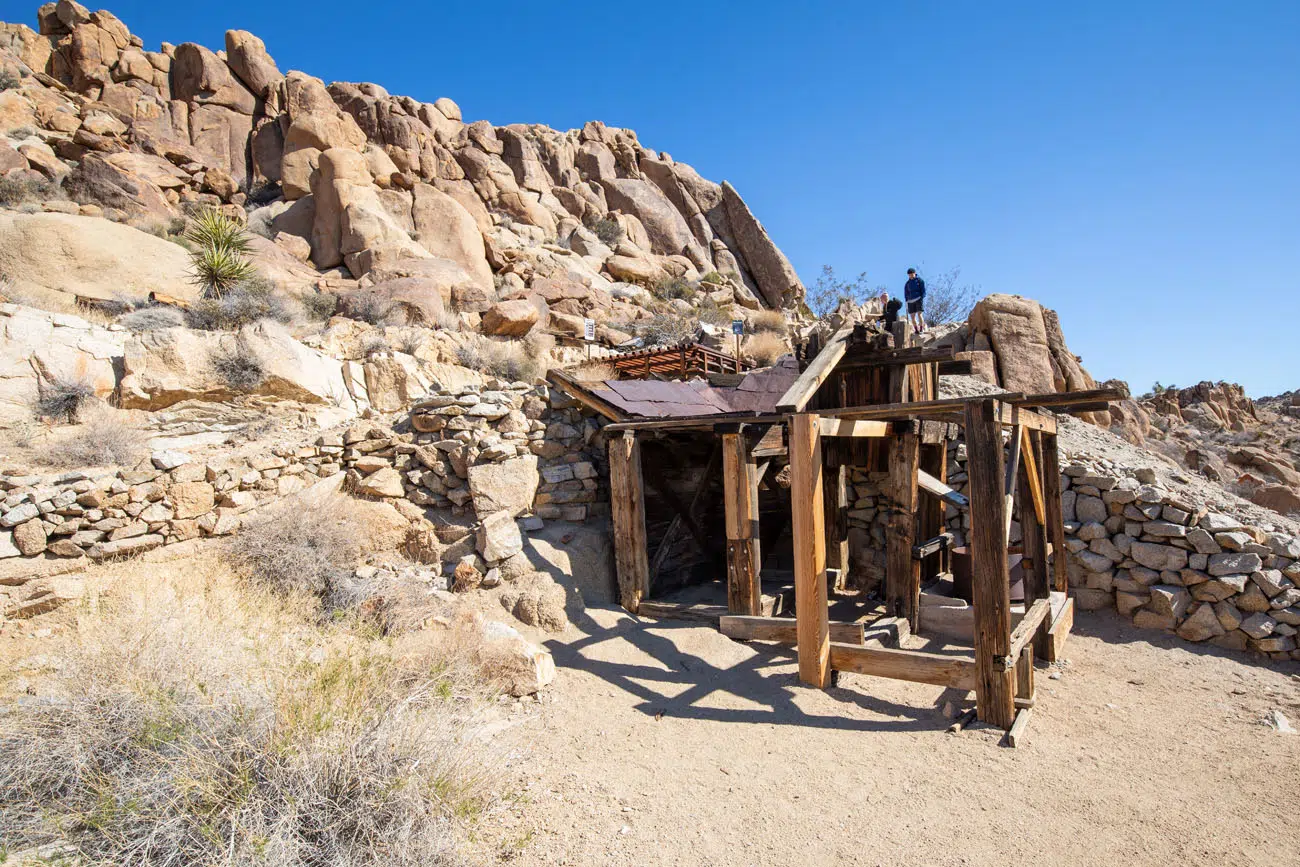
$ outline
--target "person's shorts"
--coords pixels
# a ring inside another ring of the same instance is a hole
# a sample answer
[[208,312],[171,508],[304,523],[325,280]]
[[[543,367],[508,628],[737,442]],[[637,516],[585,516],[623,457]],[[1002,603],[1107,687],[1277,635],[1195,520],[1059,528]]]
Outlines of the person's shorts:
[[907,314],[918,314],[923,312],[923,306],[924,298],[907,302]]

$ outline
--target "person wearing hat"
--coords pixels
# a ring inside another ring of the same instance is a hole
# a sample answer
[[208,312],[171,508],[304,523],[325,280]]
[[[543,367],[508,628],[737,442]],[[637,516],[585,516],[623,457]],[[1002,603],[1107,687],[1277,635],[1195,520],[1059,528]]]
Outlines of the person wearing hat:
[[908,276],[904,291],[904,297],[907,304],[907,313],[917,334],[925,331],[925,323],[923,309],[926,289],[924,281],[918,276],[915,268],[909,268],[907,272]]

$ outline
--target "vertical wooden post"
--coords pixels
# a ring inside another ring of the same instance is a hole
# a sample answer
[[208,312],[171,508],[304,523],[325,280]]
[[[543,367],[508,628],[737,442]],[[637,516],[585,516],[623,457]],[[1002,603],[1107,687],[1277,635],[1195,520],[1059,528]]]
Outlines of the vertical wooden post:
[[819,416],[814,413],[800,413],[791,417],[788,446],[791,475],[791,498],[798,651],[800,677],[803,682],[819,688],[826,688],[830,681],[829,652],[829,631],[827,601],[824,524],[823,473]]
[[842,590],[847,584],[849,569],[849,548],[847,532],[848,486],[848,465],[841,464],[827,469],[828,476],[825,487],[826,516],[825,521],[827,557],[828,567],[840,570],[836,590]]
[[1053,547],[1053,562],[1054,590],[1065,593],[1068,588],[1068,567],[1065,549],[1065,538],[1061,494],[1059,456],[1056,434],[1041,434],[1041,456],[1039,461],[1045,505],[1047,537]]
[[1014,660],[1009,659],[1011,623],[1005,527],[1004,466],[998,401],[988,398],[966,403],[966,429],[969,509],[972,521],[970,544],[972,559],[972,596],[975,620],[974,643],[976,670],[977,711],[981,721],[1008,729],[1014,721]]
[[636,613],[640,602],[649,594],[649,572],[640,443],[633,432],[628,431],[609,440],[611,507],[620,602],[629,612]]
[[[1024,560],[1021,565],[1024,578],[1025,602],[1027,609],[1035,600],[1049,598],[1049,575],[1047,559],[1047,527],[1039,520],[1032,484],[1037,483],[1041,487],[1041,477],[1033,479],[1038,473],[1040,446],[1038,431],[1025,430],[1024,435],[1027,441],[1024,445],[1020,472],[1017,481]],[[1043,658],[1048,658],[1048,649],[1050,621],[1049,616],[1035,637],[1035,645],[1038,655]],[[1047,511],[1044,507],[1044,522]]]
[[723,433],[722,438],[722,456],[727,544],[728,608],[730,614],[761,615],[760,548],[757,471],[744,433]]
[[1034,698],[1035,687],[1034,682],[1034,657],[1033,644],[1023,647],[1019,658],[1016,662],[1016,692],[1015,697],[1019,699],[1030,700]]
[[[945,505],[938,497],[923,495],[918,499],[918,539],[923,540],[934,538],[944,531],[944,515]],[[946,483],[947,461],[947,451],[945,442],[941,440],[938,444],[920,444],[918,467],[941,482]],[[922,562],[922,580],[926,580],[934,577],[945,569],[946,550],[942,550],[925,558]]]
[[892,437],[889,458],[889,486],[890,508],[886,529],[886,607],[891,615],[906,618],[914,632],[919,630],[920,562],[914,560],[912,554],[915,538],[919,459],[919,435],[914,432],[906,432]]

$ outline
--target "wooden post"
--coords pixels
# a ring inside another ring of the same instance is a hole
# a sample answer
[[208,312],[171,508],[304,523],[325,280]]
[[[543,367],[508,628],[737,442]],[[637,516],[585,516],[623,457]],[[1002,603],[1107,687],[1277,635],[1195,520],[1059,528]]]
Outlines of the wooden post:
[[909,432],[896,435],[891,441],[889,460],[889,512],[886,529],[887,537],[886,564],[886,607],[889,614],[907,619],[913,631],[919,631],[920,562],[914,560],[912,553],[915,537],[918,480],[919,438],[916,433]]
[[797,637],[800,677],[803,682],[819,688],[826,688],[830,682],[829,655],[830,651],[827,601],[824,524],[823,466],[820,439],[820,419],[816,413],[800,413],[791,417],[788,446],[791,475],[790,485],[795,578]]
[[1068,567],[1065,549],[1065,538],[1061,494],[1059,456],[1056,434],[1041,434],[1041,453],[1039,461],[1045,505],[1047,537],[1053,548],[1053,562],[1054,590],[1065,593],[1068,589]]
[[849,569],[849,546],[847,533],[848,485],[848,467],[844,464],[826,469],[829,477],[825,486],[826,515],[825,524],[828,568],[839,570],[839,577],[835,589],[842,590],[847,585]]
[[[1026,443],[1017,480],[1021,531],[1024,559],[1022,563],[1022,572],[1024,577],[1025,603],[1027,608],[1036,600],[1049,598],[1049,579],[1047,557],[1047,529],[1040,521],[1035,505],[1034,484],[1042,480],[1033,478],[1037,473],[1038,431],[1026,431]],[[1034,645],[1040,658],[1047,658],[1050,622],[1046,622],[1036,635]]]
[[755,465],[745,437],[742,433],[723,433],[722,438],[722,456],[727,544],[728,610],[731,614],[756,615],[761,613],[760,567],[761,563],[758,506],[758,479]]
[[[918,538],[922,540],[931,539],[944,532],[945,526],[944,520],[945,504],[940,498],[930,495],[919,498]],[[941,483],[946,483],[947,461],[947,450],[945,442],[941,441],[937,444],[921,444],[919,456],[919,467]],[[946,570],[947,547],[927,557],[922,561],[922,580],[929,579]]]
[[620,602],[629,612],[636,613],[640,603],[649,594],[649,572],[640,443],[633,432],[628,431],[609,440],[611,507]]
[[1004,468],[999,402],[989,398],[967,403],[965,411],[969,482],[968,489],[972,524],[969,544],[972,557],[972,596],[975,620],[974,645],[977,674],[976,680],[977,710],[981,721],[1004,728],[1010,727],[1014,720],[1014,660],[1009,659],[1011,622],[1005,527]]

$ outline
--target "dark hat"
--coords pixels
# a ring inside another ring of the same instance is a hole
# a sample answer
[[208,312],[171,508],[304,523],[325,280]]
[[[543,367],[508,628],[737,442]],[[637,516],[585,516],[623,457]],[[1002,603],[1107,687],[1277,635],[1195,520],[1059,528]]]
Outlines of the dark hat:
[[907,272],[909,275],[913,275],[917,273],[915,268],[909,268]]

